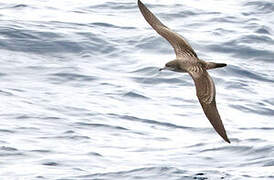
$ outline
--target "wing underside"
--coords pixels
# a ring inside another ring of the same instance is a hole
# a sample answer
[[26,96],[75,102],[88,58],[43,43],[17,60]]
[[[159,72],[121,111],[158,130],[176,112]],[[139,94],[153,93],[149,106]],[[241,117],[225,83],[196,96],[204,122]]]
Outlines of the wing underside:
[[183,37],[176,33],[172,31],[161,22],[140,0],[138,0],[138,4],[139,8],[145,19],[152,27],[155,31],[163,37],[171,44],[174,49],[175,53],[177,57],[188,56],[192,56],[197,58],[197,54],[195,52],[189,44]]
[[195,83],[196,89],[196,94],[206,116],[216,131],[226,142],[230,143],[230,142],[227,136],[225,129],[218,111],[216,106],[215,95],[216,94],[215,90],[215,86],[213,81],[209,74],[208,74],[206,70],[201,67],[197,67],[195,71],[189,71],[189,73],[193,79]]

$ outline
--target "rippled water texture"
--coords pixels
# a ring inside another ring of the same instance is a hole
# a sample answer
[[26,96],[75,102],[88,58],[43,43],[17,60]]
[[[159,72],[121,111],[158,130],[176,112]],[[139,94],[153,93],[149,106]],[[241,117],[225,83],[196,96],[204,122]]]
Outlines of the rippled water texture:
[[229,64],[225,68],[209,71],[216,84],[217,93],[216,97],[218,108],[232,144],[227,144],[217,135],[204,115],[196,97],[194,84],[189,75],[171,72],[159,72],[158,69],[175,56],[170,45],[156,33],[152,29],[145,21],[138,9],[136,0],[97,1],[49,0],[30,0],[26,1],[13,0],[0,2],[0,100],[0,179],[165,179],[234,179],[274,179],[274,54],[273,30],[274,26],[274,2],[270,0],[255,1],[237,0],[224,1],[212,0],[179,1],[149,0],[142,0],[167,26],[184,36],[191,44],[201,59]]

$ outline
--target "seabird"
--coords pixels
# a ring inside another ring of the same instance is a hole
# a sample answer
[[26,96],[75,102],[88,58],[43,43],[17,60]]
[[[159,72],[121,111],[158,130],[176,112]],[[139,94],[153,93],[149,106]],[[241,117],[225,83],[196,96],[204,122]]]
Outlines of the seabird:
[[214,83],[207,70],[226,66],[226,64],[222,63],[206,62],[198,58],[197,54],[195,52],[188,42],[184,38],[178,34],[172,31],[161,22],[140,0],[138,0],[138,4],[139,8],[145,19],[152,27],[155,31],[167,40],[172,46],[174,50],[176,55],[176,59],[166,63],[164,68],[158,70],[169,70],[177,72],[187,73],[191,76],[194,81],[196,88],[196,94],[206,116],[216,131],[226,142],[230,143],[230,140],[228,138],[223,124],[217,109],[216,104],[215,98],[216,92]]

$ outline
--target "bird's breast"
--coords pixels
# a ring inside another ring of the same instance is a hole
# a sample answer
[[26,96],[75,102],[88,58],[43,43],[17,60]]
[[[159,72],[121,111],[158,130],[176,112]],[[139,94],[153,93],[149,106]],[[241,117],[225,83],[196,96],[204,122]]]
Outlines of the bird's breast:
[[190,71],[189,70],[190,68],[194,66],[194,64],[192,62],[188,61],[181,61],[179,62],[180,66],[180,69],[184,72]]

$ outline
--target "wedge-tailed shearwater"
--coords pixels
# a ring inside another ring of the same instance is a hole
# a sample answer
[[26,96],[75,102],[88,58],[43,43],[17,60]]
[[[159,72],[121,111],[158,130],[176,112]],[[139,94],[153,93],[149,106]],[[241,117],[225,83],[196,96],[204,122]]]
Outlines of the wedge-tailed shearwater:
[[155,31],[167,40],[172,46],[174,50],[176,55],[176,59],[166,63],[165,67],[158,70],[169,70],[177,72],[185,72],[189,74],[193,78],[196,88],[196,94],[206,116],[216,131],[226,142],[231,143],[227,136],[226,132],[219,114],[216,105],[215,97],[216,93],[214,82],[206,70],[227,66],[223,63],[206,62],[198,58],[197,54],[195,52],[188,42],[184,38],[178,34],[172,31],[161,22],[140,0],[138,0],[138,4],[139,8],[145,19],[152,27]]

